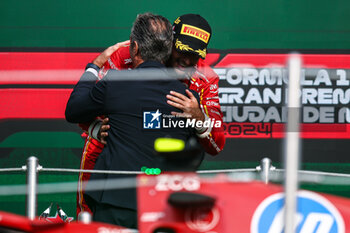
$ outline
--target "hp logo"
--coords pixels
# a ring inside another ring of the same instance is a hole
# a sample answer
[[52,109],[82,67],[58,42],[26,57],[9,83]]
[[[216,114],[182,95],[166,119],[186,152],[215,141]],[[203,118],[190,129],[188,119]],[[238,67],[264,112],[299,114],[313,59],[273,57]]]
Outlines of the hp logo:
[[[315,193],[307,191],[299,191],[297,199],[298,203],[296,217],[296,232],[301,233],[345,233],[345,228],[343,218],[333,204],[323,197]],[[270,196],[263,201],[258,207],[254,213],[251,223],[251,233],[284,233],[284,193],[278,193]]]

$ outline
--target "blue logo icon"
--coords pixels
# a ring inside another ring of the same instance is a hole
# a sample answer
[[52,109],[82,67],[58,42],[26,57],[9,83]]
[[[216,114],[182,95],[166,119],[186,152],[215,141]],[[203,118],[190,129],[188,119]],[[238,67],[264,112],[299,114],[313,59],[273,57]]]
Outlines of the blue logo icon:
[[149,111],[143,112],[143,128],[146,129],[160,129],[161,127],[161,115],[163,115],[159,112],[159,108],[157,111]]
[[[315,193],[307,191],[299,191],[297,198],[297,212],[295,217],[296,223],[296,232],[301,233],[312,233],[316,232],[329,233],[344,233],[345,231],[344,222],[342,217],[334,205],[325,198]],[[251,224],[251,233],[284,233],[284,193],[277,193],[265,199],[257,208],[253,216]]]

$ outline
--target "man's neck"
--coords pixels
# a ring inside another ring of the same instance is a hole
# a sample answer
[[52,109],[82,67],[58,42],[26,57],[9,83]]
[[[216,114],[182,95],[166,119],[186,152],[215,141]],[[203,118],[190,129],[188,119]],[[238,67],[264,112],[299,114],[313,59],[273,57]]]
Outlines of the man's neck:
[[133,60],[133,67],[136,68],[137,67],[145,61],[139,56],[135,56]]

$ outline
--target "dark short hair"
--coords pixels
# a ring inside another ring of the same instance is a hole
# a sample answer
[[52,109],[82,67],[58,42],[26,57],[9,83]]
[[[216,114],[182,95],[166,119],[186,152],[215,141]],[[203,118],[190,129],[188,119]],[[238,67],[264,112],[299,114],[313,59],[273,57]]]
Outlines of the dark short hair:
[[155,15],[151,13],[146,13],[142,14],[139,14],[134,22],[133,26],[131,30],[130,38],[131,42],[131,50],[134,45],[133,41],[137,41],[140,54],[141,58],[146,61],[149,60],[160,61],[158,62],[164,63],[170,56],[172,48],[173,39],[172,26],[170,22],[164,17],[159,15]]

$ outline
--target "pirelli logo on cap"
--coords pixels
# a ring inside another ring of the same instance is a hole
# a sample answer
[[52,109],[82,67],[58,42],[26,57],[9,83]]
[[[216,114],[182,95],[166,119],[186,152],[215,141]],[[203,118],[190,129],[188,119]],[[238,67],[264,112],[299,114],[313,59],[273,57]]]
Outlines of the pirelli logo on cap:
[[190,25],[184,24],[183,23],[180,34],[187,35],[198,39],[204,41],[202,42],[208,43],[209,37],[210,37],[210,33],[206,32],[206,31],[196,27]]

